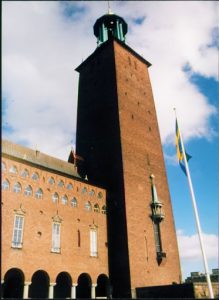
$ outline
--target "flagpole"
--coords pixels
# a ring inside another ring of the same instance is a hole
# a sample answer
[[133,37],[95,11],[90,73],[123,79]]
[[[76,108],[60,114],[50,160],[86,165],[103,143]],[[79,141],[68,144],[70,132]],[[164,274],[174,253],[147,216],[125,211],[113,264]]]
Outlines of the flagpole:
[[[186,157],[185,150],[182,137],[181,132],[179,132],[179,136],[182,148],[183,155],[185,166],[188,181],[191,197],[194,210],[197,228],[199,237],[200,245],[202,253],[204,263],[205,273],[207,281],[209,291],[209,295],[213,300],[214,296],[212,286],[209,273],[207,260],[204,247],[202,233],[201,227],[199,219],[197,207],[192,182],[188,165]],[[174,109],[175,113],[176,115],[176,109]],[[179,131],[179,127],[178,125],[178,129]],[[177,120],[177,115],[176,118]]]

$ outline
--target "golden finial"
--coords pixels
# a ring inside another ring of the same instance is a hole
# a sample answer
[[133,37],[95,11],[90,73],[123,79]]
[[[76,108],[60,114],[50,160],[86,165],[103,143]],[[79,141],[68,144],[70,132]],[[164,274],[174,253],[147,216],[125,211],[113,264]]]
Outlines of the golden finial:
[[108,14],[113,14],[112,10],[111,10],[109,1],[107,1],[108,3]]

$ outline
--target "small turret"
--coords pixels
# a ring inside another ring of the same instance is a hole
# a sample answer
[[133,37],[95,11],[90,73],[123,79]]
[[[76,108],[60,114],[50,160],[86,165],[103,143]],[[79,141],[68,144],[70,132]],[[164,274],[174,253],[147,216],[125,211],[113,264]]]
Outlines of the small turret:
[[162,204],[159,200],[157,194],[156,188],[154,183],[154,179],[155,177],[152,173],[150,176],[151,183],[152,197],[151,207],[152,209],[152,216],[151,216],[153,220],[157,222],[161,222],[164,218],[164,215],[162,211]]
[[107,41],[110,37],[114,37],[118,39],[123,42],[125,42],[125,36],[128,30],[128,26],[124,19],[112,13],[110,9],[109,8],[108,14],[103,15],[103,16],[98,19],[97,20],[94,25],[94,34],[97,38],[97,42],[98,46]]

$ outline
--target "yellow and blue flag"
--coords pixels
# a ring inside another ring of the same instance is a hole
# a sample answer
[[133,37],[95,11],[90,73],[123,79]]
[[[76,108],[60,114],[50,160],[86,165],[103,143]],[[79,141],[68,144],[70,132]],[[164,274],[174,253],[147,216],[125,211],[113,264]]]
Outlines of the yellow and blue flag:
[[[182,148],[180,133],[177,121],[176,119],[176,141],[177,155],[179,163],[180,166],[182,170],[185,174],[186,175],[187,175],[186,172],[184,161],[183,153]],[[185,155],[188,162],[189,160],[192,156],[191,156],[185,152]]]

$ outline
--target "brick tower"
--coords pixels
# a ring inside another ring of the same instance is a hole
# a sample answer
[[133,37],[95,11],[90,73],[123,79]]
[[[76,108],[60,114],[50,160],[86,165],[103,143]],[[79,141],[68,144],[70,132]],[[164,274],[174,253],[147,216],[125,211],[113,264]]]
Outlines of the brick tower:
[[181,274],[175,228],[159,131],[148,69],[152,65],[124,43],[128,27],[124,19],[110,12],[97,20],[94,26],[94,33],[97,38],[98,47],[76,70],[80,73],[79,80],[76,151],[84,160],[84,165],[78,168],[82,176],[87,175],[90,182],[101,186],[107,189],[108,221],[108,236],[109,268],[113,297],[135,297],[136,288],[148,286],[164,285],[180,282]]

